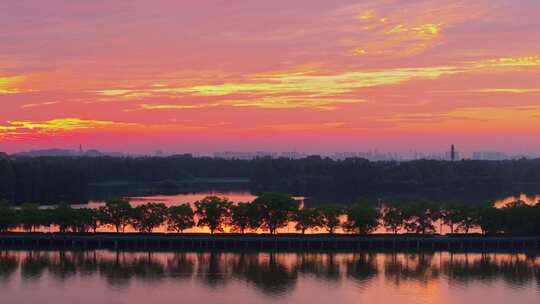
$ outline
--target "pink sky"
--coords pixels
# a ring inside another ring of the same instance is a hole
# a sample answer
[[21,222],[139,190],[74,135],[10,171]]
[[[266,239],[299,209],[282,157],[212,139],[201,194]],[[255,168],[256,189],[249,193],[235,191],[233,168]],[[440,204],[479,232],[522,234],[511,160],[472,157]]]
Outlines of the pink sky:
[[161,149],[167,152],[206,152],[226,150],[317,151],[324,152],[378,149],[400,151],[418,150],[441,151],[454,142],[464,151],[487,150],[532,153],[540,151],[540,2],[533,0],[455,0],[403,1],[393,0],[352,1],[346,0],[202,1],[182,0],[87,1],[55,0],[5,0],[0,2],[0,150],[11,152],[52,147],[77,148],[79,143],[89,148],[143,153]]

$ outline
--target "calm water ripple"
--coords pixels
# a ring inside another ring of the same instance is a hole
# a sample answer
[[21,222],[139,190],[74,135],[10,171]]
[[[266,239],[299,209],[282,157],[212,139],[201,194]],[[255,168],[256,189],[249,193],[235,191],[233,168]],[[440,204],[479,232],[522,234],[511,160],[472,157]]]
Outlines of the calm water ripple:
[[0,256],[0,291],[3,303],[58,303],[58,298],[75,303],[146,303],[150,298],[153,303],[240,303],[394,303],[488,303],[492,304],[517,302],[525,304],[540,303],[540,257],[535,254],[469,253],[454,254],[445,252],[429,253],[349,253],[187,252],[168,253],[160,252],[118,252],[99,250],[95,251],[1,251]]

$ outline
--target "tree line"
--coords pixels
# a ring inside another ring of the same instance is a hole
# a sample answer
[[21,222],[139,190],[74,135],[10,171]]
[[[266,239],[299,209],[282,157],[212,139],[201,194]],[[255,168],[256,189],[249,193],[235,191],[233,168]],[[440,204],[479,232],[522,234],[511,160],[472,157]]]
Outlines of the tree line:
[[19,205],[24,203],[57,204],[61,202],[72,203],[86,203],[92,195],[89,186],[93,184],[116,182],[143,183],[153,183],[160,182],[166,187],[170,186],[169,181],[185,181],[199,178],[244,179],[249,179],[253,171],[253,164],[248,161],[240,160],[229,160],[205,157],[193,157],[189,155],[179,155],[168,157],[23,157],[0,158],[0,198]]
[[353,201],[361,197],[392,197],[403,196],[407,198],[428,197],[433,200],[444,200],[450,198],[455,200],[482,201],[494,199],[514,193],[524,192],[531,193],[540,193],[540,159],[534,160],[479,161],[475,160],[451,161],[427,160],[403,161],[384,161],[374,162],[359,158],[351,158],[343,160],[334,160],[317,156],[312,156],[299,160],[284,159],[256,159],[254,172],[250,179],[252,192],[274,191],[319,198],[323,200],[341,198],[343,202]]
[[342,202],[353,201],[360,197],[391,196],[397,194],[411,194],[435,199],[437,195],[443,198],[451,196],[480,201],[479,196],[483,199],[492,199],[516,192],[540,193],[540,160],[476,161],[469,160],[456,162],[429,160],[422,160],[402,162],[392,161],[373,162],[359,158],[336,160],[313,155],[302,159],[273,158],[260,158],[252,160],[233,160],[205,157],[194,157],[189,154],[166,157],[0,157],[0,199],[5,199],[15,204],[32,203],[46,204],[69,203],[85,203],[91,195],[88,185],[115,182],[149,183],[194,180],[198,178],[239,179],[250,180],[248,186],[253,193],[280,192],[317,198],[321,200],[338,199]]
[[196,202],[192,205],[188,203],[168,207],[161,203],[149,203],[134,207],[126,200],[113,200],[106,202],[105,206],[94,209],[87,208],[75,209],[66,204],[62,204],[54,208],[40,209],[37,205],[25,204],[16,210],[5,203],[0,204],[0,232],[6,232],[16,228],[21,228],[29,232],[35,231],[41,227],[57,227],[60,232],[76,232],[81,233],[96,232],[98,228],[106,226],[111,227],[117,232],[125,232],[128,226],[139,232],[150,233],[159,227],[166,226],[169,231],[180,233],[194,227],[204,227],[209,229],[210,233],[223,232],[230,226],[230,231],[240,233],[265,231],[271,234],[277,234],[279,229],[288,227],[291,222],[297,232],[318,231],[333,234],[338,228],[347,233],[365,235],[383,228],[389,233],[442,234],[443,227],[447,227],[450,233],[462,233],[467,234],[479,229],[483,234],[540,235],[540,204],[532,206],[520,201],[513,202],[500,209],[492,206],[456,204],[442,205],[426,202],[419,202],[408,204],[378,206],[368,202],[360,202],[348,206],[329,204],[312,207],[302,206],[300,202],[288,195],[280,193],[263,193],[251,202],[233,203],[224,197],[210,196]]

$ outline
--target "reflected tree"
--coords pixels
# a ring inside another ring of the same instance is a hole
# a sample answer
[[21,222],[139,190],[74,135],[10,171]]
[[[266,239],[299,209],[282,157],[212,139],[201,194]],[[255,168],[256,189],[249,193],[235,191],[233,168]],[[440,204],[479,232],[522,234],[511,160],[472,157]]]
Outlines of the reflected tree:
[[346,260],[345,264],[347,277],[353,279],[361,284],[365,284],[371,280],[378,275],[379,271],[376,262],[376,255],[371,253],[355,253],[352,258]]
[[0,281],[8,281],[13,274],[14,273],[15,273],[17,269],[19,264],[19,260],[16,256],[6,252],[0,252]]

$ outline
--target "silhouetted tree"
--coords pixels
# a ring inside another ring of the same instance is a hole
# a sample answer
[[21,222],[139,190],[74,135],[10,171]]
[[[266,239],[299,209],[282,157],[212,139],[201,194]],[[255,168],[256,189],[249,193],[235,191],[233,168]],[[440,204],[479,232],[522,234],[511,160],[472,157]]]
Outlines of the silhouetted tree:
[[103,220],[103,217],[99,209],[82,208],[78,209],[75,209],[75,220],[73,224],[72,230],[78,232],[85,233],[91,231],[95,233]]
[[293,215],[299,208],[299,202],[287,195],[279,193],[263,193],[256,198],[253,202],[259,212],[261,221],[261,228],[268,230],[271,234],[275,234],[278,228],[286,227]]
[[528,205],[522,201],[516,201],[506,205],[506,206],[501,209],[503,220],[503,226],[504,232],[516,235],[521,235],[532,234],[534,230],[536,223],[540,219],[534,217],[535,213],[533,207]]
[[423,234],[430,233],[434,233],[435,231],[434,221],[437,219],[434,211],[433,210],[434,206],[428,203],[424,202],[419,202],[421,203],[412,204],[404,207],[403,210],[406,220],[405,225],[405,229],[409,232],[419,233]]
[[[533,229],[533,233],[537,235],[540,235],[540,203],[537,203],[533,208],[532,212],[535,219],[536,219],[534,225]],[[540,267],[538,270],[538,277],[540,283]]]
[[384,208],[384,210],[382,218],[385,228],[395,234],[396,234],[404,227],[405,217],[401,208],[394,206],[389,206]]
[[336,231],[334,230],[341,225],[341,216],[345,213],[343,207],[338,205],[332,204],[327,204],[329,205],[324,205],[318,208],[322,221],[321,226],[325,228],[328,232],[328,233],[332,234]]
[[229,199],[215,196],[209,196],[199,201],[195,202],[196,214],[198,218],[197,226],[202,227],[200,226],[208,227],[212,235],[216,231],[223,231],[223,225],[229,221],[230,217],[230,210],[232,203],[227,200]]
[[484,234],[493,234],[498,233],[503,231],[503,214],[501,210],[496,208],[490,205],[489,206],[479,207],[477,214],[477,222],[479,226]]
[[19,224],[19,220],[17,212],[11,208],[10,207],[8,202],[6,201],[0,201],[0,232],[6,232],[14,228]]
[[39,210],[40,214],[39,218],[40,224],[37,226],[39,226],[50,229],[53,224],[54,226],[55,218],[55,210],[50,208],[46,208],[48,209],[41,209]]
[[379,226],[380,213],[378,209],[371,205],[367,203],[357,203],[346,210],[347,217],[347,221],[344,225],[345,230],[349,232],[355,232],[361,234],[367,234],[372,232],[376,230]]
[[453,204],[448,204],[450,205],[443,206],[441,209],[441,214],[440,218],[442,223],[450,228],[450,233],[454,233],[456,227],[459,223],[461,218],[461,214],[459,213],[459,209],[463,207],[461,205]]
[[167,226],[170,231],[175,231],[181,234],[185,230],[191,228],[195,225],[194,218],[194,212],[190,204],[181,204],[183,205],[169,207],[167,215]]
[[23,204],[20,209],[19,215],[23,229],[28,232],[32,232],[33,231],[42,224],[42,219],[43,213],[39,211],[39,206],[34,204]]
[[462,204],[454,207],[453,213],[455,217],[457,225],[457,230],[463,232],[467,234],[472,229],[478,225],[477,213],[477,209],[471,206]]
[[295,229],[302,232],[302,234],[305,234],[305,231],[309,229],[315,230],[322,226],[323,222],[322,217],[318,209],[310,208],[304,208],[295,212],[292,219],[296,222]]
[[146,203],[148,204],[140,205],[133,209],[133,215],[131,221],[133,227],[140,232],[150,233],[156,228],[163,224],[166,220],[168,209],[165,204],[159,203]]
[[125,231],[125,227],[129,224],[132,216],[132,208],[129,201],[123,200],[113,200],[106,202],[106,205],[99,210],[103,215],[104,223],[114,226],[116,232],[121,232]]
[[259,228],[260,224],[260,215],[257,210],[257,206],[251,203],[247,202],[242,202],[231,206],[231,223],[234,229],[244,234],[246,229],[255,229]]
[[65,204],[61,204],[52,210],[52,221],[58,228],[60,233],[65,233],[71,227],[75,226],[76,220],[76,214],[74,210],[69,205]]

